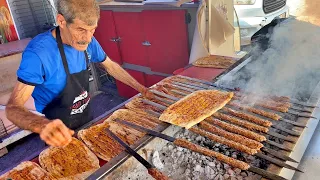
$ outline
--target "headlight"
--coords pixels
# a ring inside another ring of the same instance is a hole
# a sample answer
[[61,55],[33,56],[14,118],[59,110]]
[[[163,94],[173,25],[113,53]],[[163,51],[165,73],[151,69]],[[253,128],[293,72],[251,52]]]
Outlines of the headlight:
[[234,0],[234,4],[237,5],[251,5],[255,3],[257,1],[255,0]]

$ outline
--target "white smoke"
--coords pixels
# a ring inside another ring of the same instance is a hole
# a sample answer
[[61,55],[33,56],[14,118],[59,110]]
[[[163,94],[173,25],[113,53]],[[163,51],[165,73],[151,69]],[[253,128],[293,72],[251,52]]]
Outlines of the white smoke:
[[259,47],[253,47],[254,56],[256,60],[250,63],[238,72],[236,76],[222,78],[222,84],[235,87],[240,87],[248,91],[266,95],[282,95],[294,98],[301,98],[306,97],[308,98],[320,80],[320,28],[312,24],[294,19],[290,19],[283,22],[275,28],[271,35],[269,48],[263,52],[259,50]]

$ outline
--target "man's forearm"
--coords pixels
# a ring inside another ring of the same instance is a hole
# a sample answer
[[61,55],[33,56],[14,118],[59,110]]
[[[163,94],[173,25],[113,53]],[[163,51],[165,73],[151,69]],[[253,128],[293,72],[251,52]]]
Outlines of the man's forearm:
[[109,62],[104,62],[102,63],[104,67],[105,67],[109,74],[118,80],[135,89],[140,92],[142,92],[146,90],[145,86],[142,85],[129,74],[119,65],[116,63],[110,60],[105,60]]
[[29,111],[25,108],[18,105],[12,105],[8,104],[8,105],[6,108],[6,114],[8,119],[17,126],[22,129],[29,130],[36,133],[40,133],[44,126],[50,121],[44,117],[42,117],[33,113]]

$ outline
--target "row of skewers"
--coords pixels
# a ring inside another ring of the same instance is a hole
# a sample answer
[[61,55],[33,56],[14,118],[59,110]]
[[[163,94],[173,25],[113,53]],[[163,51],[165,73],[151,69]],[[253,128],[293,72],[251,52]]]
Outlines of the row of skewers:
[[[279,97],[273,96],[268,98],[264,97],[264,101],[258,101],[259,103],[254,105],[263,107],[264,109],[249,106],[241,103],[238,99],[245,94],[241,93],[236,93],[236,97],[225,107],[194,127],[188,129],[195,133],[208,138],[213,141],[226,145],[242,152],[262,158],[278,166],[287,168],[301,172],[302,171],[285,163],[285,161],[298,162],[285,154],[273,149],[267,147],[263,144],[268,144],[289,152],[293,149],[291,148],[267,139],[267,135],[279,138],[285,141],[296,142],[297,138],[294,138],[277,133],[271,130],[274,129],[284,132],[292,136],[299,137],[301,132],[296,131],[277,126],[271,121],[281,121],[299,127],[306,128],[305,124],[299,123],[292,120],[282,118],[281,113],[289,113],[302,117],[314,118],[314,117],[296,112],[290,112],[289,109],[293,109],[297,111],[306,112],[312,111],[297,107],[294,107],[290,99],[283,97]],[[218,87],[211,85],[203,86],[202,81],[185,77],[179,76],[163,82],[161,85],[168,89],[164,92],[159,92],[156,87],[152,92],[157,95],[156,100],[151,101],[146,99],[139,99],[127,104],[126,107],[130,109],[146,112],[159,118],[161,112],[166,109],[169,105],[177,101],[181,98],[197,90],[209,89]],[[144,129],[131,124],[131,125],[154,136],[160,137],[175,143],[176,145],[187,148],[206,155],[215,157],[219,160],[232,166],[245,170],[251,171],[271,179],[285,179],[277,175],[261,169],[253,167],[246,163],[199,146],[183,140],[176,141],[174,138],[166,136],[145,128]],[[304,103],[294,101],[295,104],[309,108],[315,108],[317,107]],[[267,109],[272,111],[264,110]]]

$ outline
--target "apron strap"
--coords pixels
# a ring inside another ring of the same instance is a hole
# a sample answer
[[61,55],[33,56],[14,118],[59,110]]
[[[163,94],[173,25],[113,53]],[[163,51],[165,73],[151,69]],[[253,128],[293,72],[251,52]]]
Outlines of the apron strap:
[[86,49],[84,52],[86,60],[86,67],[88,70],[89,66],[90,61],[89,63],[89,57]]
[[59,50],[59,51],[61,55],[62,60],[65,71],[68,74],[66,75],[70,75],[70,72],[68,66],[66,57],[62,41],[60,33],[60,30],[58,26],[56,29],[56,37]]

